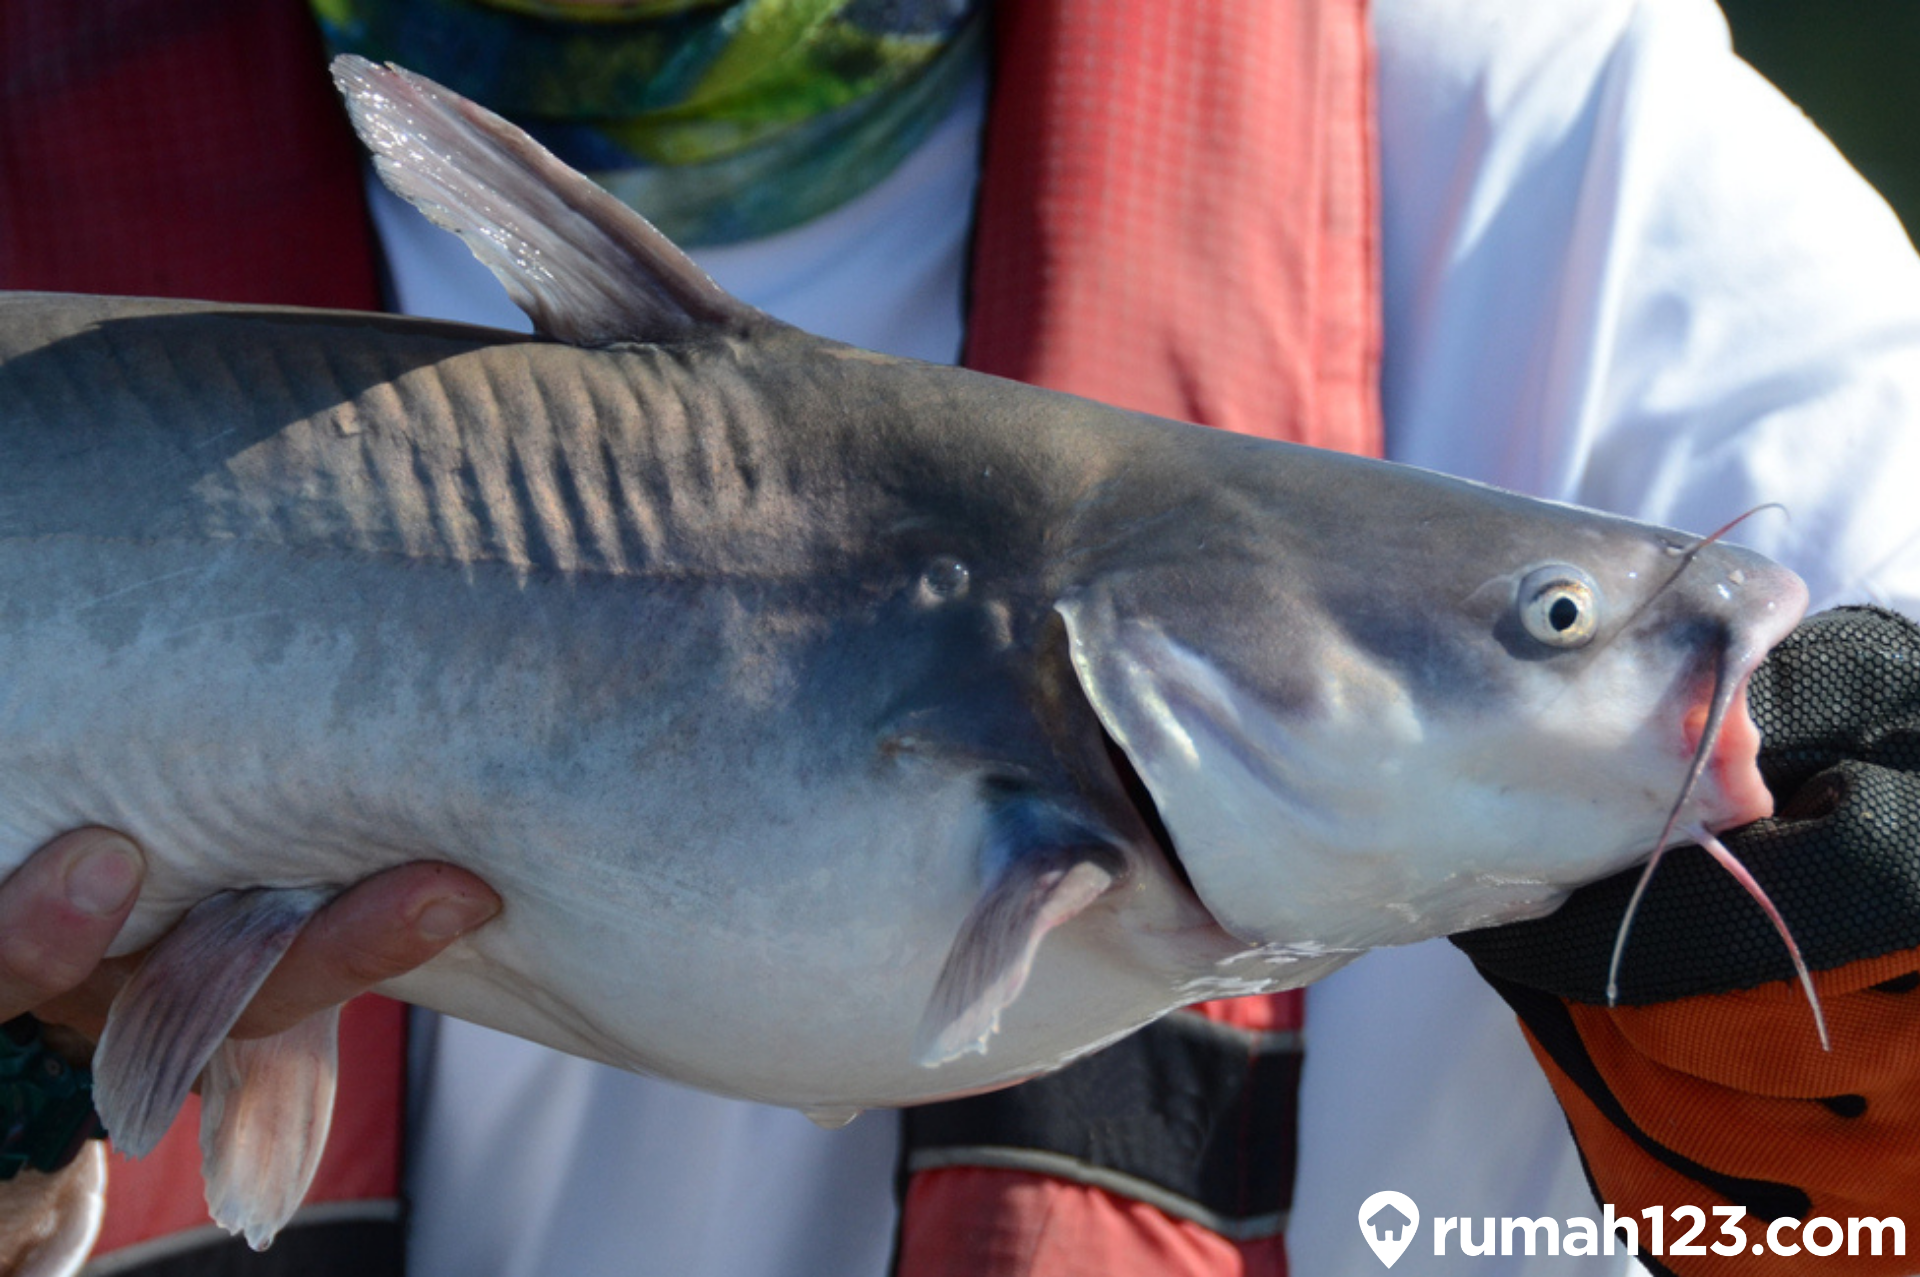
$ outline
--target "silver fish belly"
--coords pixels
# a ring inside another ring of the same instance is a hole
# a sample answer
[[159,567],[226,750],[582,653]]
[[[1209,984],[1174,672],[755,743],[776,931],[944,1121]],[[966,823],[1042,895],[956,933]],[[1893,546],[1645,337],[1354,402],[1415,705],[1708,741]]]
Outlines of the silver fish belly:
[[[1307,983],[1367,949],[1546,912],[1572,888],[1646,857],[1660,836],[1716,682],[1743,678],[1806,604],[1792,574],[1740,549],[1425,473],[1182,426],[978,375],[861,352],[787,328],[724,294],[646,224],[496,118],[415,76],[344,59],[336,72],[388,182],[474,246],[536,322],[535,338],[394,317],[49,295],[0,296],[0,867],[67,827],[108,823],[142,840],[153,869],[123,944],[170,960],[115,1015],[101,1049],[101,1104],[118,1139],[149,1141],[210,1058],[218,1096],[265,1072],[218,1056],[222,1025],[316,901],[378,868],[426,857],[467,865],[501,891],[503,916],[393,987],[397,995],[619,1066],[826,1114],[978,1091],[1055,1067],[1189,1001]],[[221,1165],[232,1221],[263,1245],[305,1187],[300,1166]],[[1687,814],[1717,828],[1766,814],[1748,742],[1730,729]],[[218,993],[193,988],[195,963],[233,968]]]

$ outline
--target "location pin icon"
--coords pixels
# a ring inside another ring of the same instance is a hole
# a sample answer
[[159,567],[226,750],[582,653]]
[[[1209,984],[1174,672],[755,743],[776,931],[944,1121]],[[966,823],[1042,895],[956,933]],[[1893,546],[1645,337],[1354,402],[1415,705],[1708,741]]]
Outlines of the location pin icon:
[[1403,1193],[1386,1190],[1371,1194],[1360,1207],[1358,1218],[1363,1237],[1385,1267],[1391,1268],[1411,1243],[1419,1225],[1420,1212],[1413,1200]]

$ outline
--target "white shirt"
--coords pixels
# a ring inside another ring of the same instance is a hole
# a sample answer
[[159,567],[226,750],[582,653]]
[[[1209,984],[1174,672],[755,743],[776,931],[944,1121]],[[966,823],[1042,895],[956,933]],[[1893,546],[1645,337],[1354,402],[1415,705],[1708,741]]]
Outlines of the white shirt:
[[[1704,532],[1765,501],[1787,506],[1744,522],[1735,536],[1802,573],[1818,607],[1867,598],[1920,613],[1920,504],[1909,495],[1920,474],[1920,265],[1893,215],[1795,109],[1731,55],[1722,19],[1709,0],[1375,0],[1384,206],[1385,414],[1392,458]],[[415,1277],[653,1277],[881,1277],[891,1247],[896,1120],[876,1113],[829,1134],[792,1112],[723,1100],[599,1067],[458,1022],[429,1019],[422,1033],[411,1171]],[[1425,1215],[1593,1216],[1597,1213],[1557,1106],[1508,1013],[1451,947],[1439,942],[1374,954],[1310,990],[1300,1172],[1289,1246],[1301,1277],[1380,1272],[1356,1225],[1359,1202],[1383,1187],[1409,1193]],[[796,232],[697,256],[723,285],[762,308],[826,335],[922,358],[954,358],[980,104],[976,94],[900,172],[862,199]],[[381,198],[375,208],[403,309],[517,326],[518,314],[455,242]],[[1425,1228],[1395,1273],[1621,1273],[1627,1259],[1433,1257]]]

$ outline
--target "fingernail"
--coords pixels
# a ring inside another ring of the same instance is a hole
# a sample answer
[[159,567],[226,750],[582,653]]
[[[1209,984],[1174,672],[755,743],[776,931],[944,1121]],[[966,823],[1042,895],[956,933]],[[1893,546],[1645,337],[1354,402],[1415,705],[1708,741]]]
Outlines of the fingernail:
[[415,925],[417,934],[427,941],[439,942],[452,940],[490,920],[500,911],[496,900],[481,898],[450,897],[430,903],[417,915]]
[[141,861],[132,847],[119,839],[102,837],[96,845],[82,852],[69,869],[65,881],[65,891],[68,902],[82,912],[95,917],[109,917],[125,907],[137,892],[141,875]]

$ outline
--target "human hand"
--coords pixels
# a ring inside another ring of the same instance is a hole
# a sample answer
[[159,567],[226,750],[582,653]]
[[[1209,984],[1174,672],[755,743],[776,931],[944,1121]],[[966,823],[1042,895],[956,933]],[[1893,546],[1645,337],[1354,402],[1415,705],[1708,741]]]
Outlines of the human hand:
[[[60,1043],[67,1055],[83,1054],[100,1033],[113,997],[138,966],[141,954],[103,958],[130,913],[144,877],[144,856],[129,839],[105,828],[85,828],[57,837],[0,883],[0,1022],[27,1013],[74,1034]],[[420,965],[500,911],[500,898],[478,877],[448,864],[419,861],[384,871],[346,889],[309,921],[233,1029],[234,1037],[266,1037]]]
[[[88,828],[66,833],[42,848],[0,883],[0,1023],[71,998],[74,1006],[54,1014],[63,1023],[99,994],[109,1001],[119,983],[96,975],[106,952],[133,907],[144,876],[144,859],[136,845],[107,829]],[[90,1023],[96,1037],[100,1024]]]

